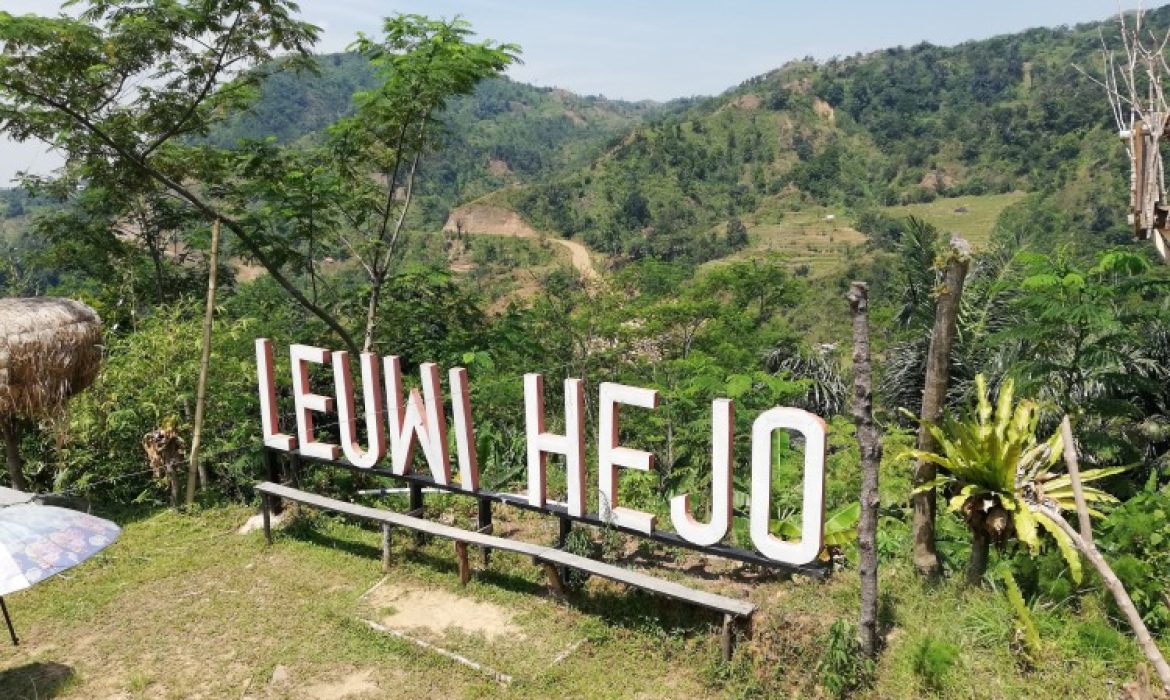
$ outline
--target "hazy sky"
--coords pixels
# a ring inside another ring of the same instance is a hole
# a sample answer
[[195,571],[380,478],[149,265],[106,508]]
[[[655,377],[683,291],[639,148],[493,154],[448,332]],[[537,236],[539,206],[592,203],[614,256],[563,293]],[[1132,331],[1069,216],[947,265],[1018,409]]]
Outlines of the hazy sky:
[[[670,1],[598,0],[300,0],[303,17],[323,28],[321,51],[341,51],[359,31],[376,34],[382,17],[397,12],[425,13],[431,16],[465,16],[481,36],[522,46],[524,64],[511,69],[509,75],[517,80],[615,98],[664,100],[675,97],[714,94],[793,59],[810,55],[819,59],[923,41],[944,45],[1040,26],[1051,26],[1103,19],[1117,12],[1117,0],[900,0],[889,2],[858,0],[676,0]],[[41,146],[0,141],[0,187],[18,170],[46,171],[59,162]],[[0,9],[14,13],[56,13],[56,0],[0,0]]]

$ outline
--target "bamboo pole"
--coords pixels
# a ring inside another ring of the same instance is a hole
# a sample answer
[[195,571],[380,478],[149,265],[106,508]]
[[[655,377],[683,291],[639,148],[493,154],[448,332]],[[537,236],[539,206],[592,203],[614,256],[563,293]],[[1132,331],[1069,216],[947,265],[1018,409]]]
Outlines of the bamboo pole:
[[188,506],[193,504],[197,487],[197,480],[206,489],[209,478],[206,468],[200,461],[199,456],[204,419],[206,398],[206,387],[210,361],[213,321],[216,295],[220,222],[217,218],[212,225],[208,281],[208,289],[205,313],[203,323],[202,346],[193,432],[188,471],[186,502]]
[[1071,439],[1071,430],[1066,416],[1062,424],[1062,433],[1068,429],[1064,453],[1066,464],[1074,489],[1078,517],[1082,531],[1088,530],[1089,537],[1084,537],[1071,526],[1056,509],[1044,509],[1044,513],[1058,525],[1072,541],[1074,545],[1095,567],[1133,631],[1137,642],[1147,659],[1153,666],[1162,685],[1163,692],[1170,696],[1170,668],[1132,601],[1126,589],[1095,545],[1092,539],[1089,514],[1080,485],[1079,465]]

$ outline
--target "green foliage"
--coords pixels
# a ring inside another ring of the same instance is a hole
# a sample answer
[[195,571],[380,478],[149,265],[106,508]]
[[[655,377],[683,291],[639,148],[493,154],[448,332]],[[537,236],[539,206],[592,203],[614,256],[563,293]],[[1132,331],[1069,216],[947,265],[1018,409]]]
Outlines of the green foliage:
[[927,634],[915,641],[912,652],[912,665],[914,673],[926,688],[934,692],[941,692],[945,689],[947,680],[960,658],[960,647],[947,639],[941,639],[932,634]]
[[1021,640],[1024,657],[1029,665],[1038,662],[1043,652],[1040,637],[1034,619],[1015,579],[1010,570],[1005,569],[1001,572],[1005,595],[1015,615],[1017,626],[1017,638]]
[[[993,542],[1002,543],[1012,537],[1017,538],[1035,553],[1039,547],[1040,528],[1052,535],[1067,562],[1074,581],[1080,582],[1081,570],[1079,555],[1068,537],[1052,519],[1052,515],[1076,508],[1069,476],[1058,476],[1051,470],[1061,458],[1062,442],[1059,431],[1043,442],[1037,440],[1038,404],[1027,399],[1014,404],[1014,384],[1009,378],[1002,386],[994,410],[984,377],[980,374],[977,379],[977,407],[974,415],[960,421],[948,415],[941,424],[926,426],[942,450],[939,454],[912,449],[907,455],[934,463],[947,472],[933,481],[918,487],[916,493],[949,484],[956,493],[950,500],[950,510],[961,513],[969,528]],[[1095,504],[1117,501],[1113,496],[1089,486],[1083,490],[1086,500]],[[1081,481],[1088,482],[1119,473],[1122,469],[1095,469],[1082,472]]]
[[[1165,583],[1170,580],[1170,491],[1166,487],[1158,488],[1155,477],[1151,476],[1144,489],[1122,504],[1114,508],[1100,524],[1096,544],[1108,557],[1115,572],[1124,585],[1147,626],[1156,631],[1170,629],[1170,596]],[[1107,605],[1114,606],[1112,596],[1104,595]]]
[[867,685],[873,672],[872,664],[862,652],[855,627],[851,623],[839,618],[831,626],[824,644],[824,653],[817,668],[817,675],[820,683],[832,698],[846,698],[855,691]]

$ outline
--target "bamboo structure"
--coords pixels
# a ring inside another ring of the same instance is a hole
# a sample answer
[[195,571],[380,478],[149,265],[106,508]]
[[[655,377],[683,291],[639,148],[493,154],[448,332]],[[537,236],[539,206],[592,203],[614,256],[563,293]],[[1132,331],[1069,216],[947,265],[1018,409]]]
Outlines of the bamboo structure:
[[1170,204],[1167,200],[1165,176],[1161,147],[1170,119],[1170,103],[1163,91],[1163,84],[1170,71],[1165,55],[1170,33],[1156,35],[1144,25],[1144,13],[1140,8],[1130,15],[1118,14],[1123,55],[1110,48],[1102,35],[1102,78],[1090,77],[1105,89],[1119,136],[1125,144],[1130,165],[1130,196],[1128,221],[1137,240],[1152,240],[1163,261],[1170,262],[1170,246],[1167,241]]
[[13,486],[18,489],[25,488],[18,448],[23,426],[27,422],[53,413],[63,407],[68,398],[89,386],[97,376],[102,357],[100,317],[93,309],[82,303],[67,299],[43,297],[0,299],[0,427],[5,437],[8,467]]

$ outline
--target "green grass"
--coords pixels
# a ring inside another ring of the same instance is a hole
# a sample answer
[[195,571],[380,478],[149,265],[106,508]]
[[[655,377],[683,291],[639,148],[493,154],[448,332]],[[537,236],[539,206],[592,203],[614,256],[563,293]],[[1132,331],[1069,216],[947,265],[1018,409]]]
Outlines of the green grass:
[[[845,571],[826,583],[765,577],[725,564],[709,567],[708,581],[680,572],[696,562],[653,572],[731,595],[747,595],[760,606],[752,639],[740,645],[732,664],[721,664],[713,616],[689,607],[594,580],[566,606],[546,597],[538,569],[526,560],[497,553],[488,572],[477,570],[467,588],[460,588],[450,543],[436,540],[416,550],[405,535],[397,536],[389,585],[447,592],[498,605],[511,612],[524,637],[486,641],[478,634],[450,633],[433,642],[514,677],[506,688],[479,673],[412,644],[368,628],[361,620],[373,614],[362,602],[363,593],[380,580],[377,533],[322,516],[303,518],[267,549],[259,532],[240,537],[233,531],[252,511],[242,507],[219,507],[186,517],[168,511],[114,516],[125,526],[121,539],[101,556],[65,574],[7,599],[23,643],[0,660],[0,698],[70,698],[303,697],[311,688],[336,684],[355,674],[377,687],[368,697],[816,697],[820,692],[816,672],[831,625],[837,618],[855,619],[858,596],[855,572]],[[1011,648],[1015,634],[1011,610],[997,591],[967,589],[956,583],[924,588],[904,565],[883,569],[887,647],[877,667],[875,685],[860,698],[916,698],[931,694],[960,698],[1112,698],[1141,661],[1135,646],[1090,605],[1075,614],[1066,608],[1035,611],[1046,653],[1036,669],[1021,669]],[[551,541],[556,521],[500,510],[496,521],[500,531],[535,541]],[[940,663],[937,639],[958,650]],[[290,679],[284,684],[269,683],[278,665]]]
[[885,213],[900,217],[913,215],[933,224],[944,233],[956,232],[966,238],[977,250],[987,245],[996,222],[1005,208],[1019,201],[1026,195],[1022,191],[1002,194],[940,198],[931,202],[884,208]]

